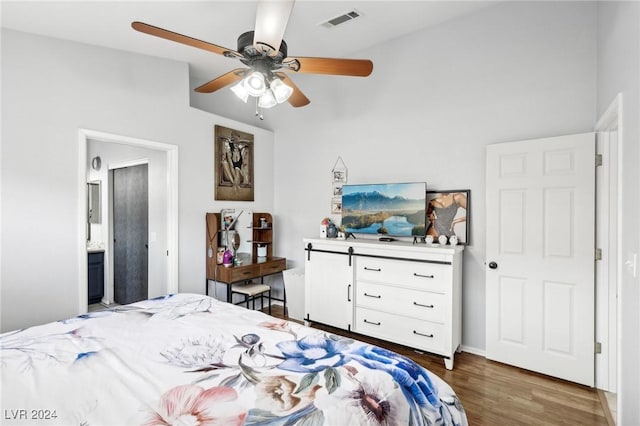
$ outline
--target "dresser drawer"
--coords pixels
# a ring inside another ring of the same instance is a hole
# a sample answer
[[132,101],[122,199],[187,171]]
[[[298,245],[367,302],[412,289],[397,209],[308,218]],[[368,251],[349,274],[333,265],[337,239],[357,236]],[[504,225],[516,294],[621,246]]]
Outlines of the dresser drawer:
[[223,282],[229,283],[241,281],[258,277],[260,276],[260,265],[256,264],[255,265],[251,265],[235,267],[230,267],[218,266],[217,271],[217,276],[220,281]]
[[268,275],[280,272],[286,269],[286,259],[282,258],[277,260],[269,261],[260,264],[260,271],[261,275]]
[[446,350],[447,338],[445,334],[444,327],[440,324],[396,315],[364,308],[357,307],[354,328],[356,332],[412,347],[439,354],[446,355]]
[[421,262],[359,257],[357,260],[356,280],[360,280],[369,281],[399,285],[422,290],[443,293],[450,291],[452,280],[452,269],[451,265]]
[[368,308],[435,322],[442,324],[448,323],[447,317],[450,318],[449,309],[447,303],[447,296],[439,293],[428,292],[390,286],[388,285],[358,281],[356,284],[356,305]]

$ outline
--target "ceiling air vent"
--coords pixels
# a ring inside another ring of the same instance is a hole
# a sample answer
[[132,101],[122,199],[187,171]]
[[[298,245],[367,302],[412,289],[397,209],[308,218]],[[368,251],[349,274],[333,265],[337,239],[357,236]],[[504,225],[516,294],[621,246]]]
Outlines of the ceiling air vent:
[[326,27],[331,28],[337,26],[346,22],[357,18],[361,16],[359,12],[354,9],[350,11],[326,21],[321,23],[320,25]]

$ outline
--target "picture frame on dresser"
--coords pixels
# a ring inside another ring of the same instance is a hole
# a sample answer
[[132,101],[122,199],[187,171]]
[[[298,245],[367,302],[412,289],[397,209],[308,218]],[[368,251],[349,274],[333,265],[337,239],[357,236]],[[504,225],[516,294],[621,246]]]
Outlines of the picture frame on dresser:
[[427,201],[427,211],[426,209],[427,222],[426,235],[432,235],[436,241],[440,235],[446,235],[448,238],[454,235],[457,236],[459,244],[466,245],[470,245],[470,210],[471,192],[468,188],[463,190],[449,190],[427,191],[426,195]]

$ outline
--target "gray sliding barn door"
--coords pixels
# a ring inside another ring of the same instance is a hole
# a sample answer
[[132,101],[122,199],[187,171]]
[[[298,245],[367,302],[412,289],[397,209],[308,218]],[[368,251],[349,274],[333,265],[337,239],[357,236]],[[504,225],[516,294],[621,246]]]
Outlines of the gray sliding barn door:
[[113,224],[114,246],[114,299],[116,303],[125,304],[147,299],[148,295],[148,164],[143,164],[113,170]]

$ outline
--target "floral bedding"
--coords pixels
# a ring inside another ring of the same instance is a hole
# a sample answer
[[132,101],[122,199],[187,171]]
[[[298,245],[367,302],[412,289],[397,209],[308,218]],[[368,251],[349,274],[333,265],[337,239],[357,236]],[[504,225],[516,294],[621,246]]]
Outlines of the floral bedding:
[[450,386],[433,374],[405,357],[385,349],[275,318],[200,295],[176,294],[0,335],[1,407],[1,424],[86,425],[354,425],[467,425],[464,410]]

